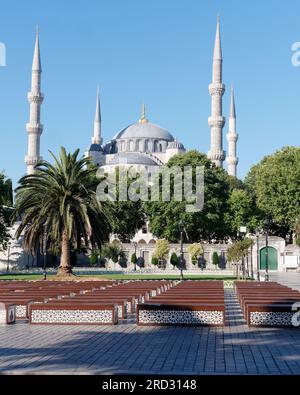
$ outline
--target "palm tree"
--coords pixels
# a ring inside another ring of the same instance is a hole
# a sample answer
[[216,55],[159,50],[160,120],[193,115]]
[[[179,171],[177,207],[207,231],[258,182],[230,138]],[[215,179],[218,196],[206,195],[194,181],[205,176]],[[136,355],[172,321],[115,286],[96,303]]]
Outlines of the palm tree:
[[17,239],[24,231],[24,250],[34,253],[45,243],[51,248],[55,248],[59,245],[61,253],[60,264],[57,275],[71,275],[72,271],[71,264],[71,248],[78,250],[82,247],[101,248],[102,243],[108,239],[110,228],[105,206],[97,200],[96,189],[98,182],[96,176],[96,168],[92,166],[89,158],[82,157],[78,159],[79,150],[69,154],[62,146],[58,159],[51,151],[50,153],[54,161],[53,165],[46,161],[37,162],[34,174],[22,177],[19,181],[20,185],[17,189],[14,218],[22,218],[16,233]]

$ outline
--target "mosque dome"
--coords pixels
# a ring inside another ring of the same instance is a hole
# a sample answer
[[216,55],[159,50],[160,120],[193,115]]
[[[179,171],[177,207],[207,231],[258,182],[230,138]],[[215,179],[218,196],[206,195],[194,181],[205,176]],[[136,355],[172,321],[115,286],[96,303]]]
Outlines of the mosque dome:
[[172,141],[174,140],[173,136],[166,130],[159,126],[155,124],[148,122],[143,123],[139,122],[134,124],[130,125],[122,130],[114,136],[115,140],[121,139],[142,138],[146,138],[163,140]]
[[123,129],[114,136],[113,140],[124,139],[134,139],[138,138],[147,139],[154,139],[172,141],[174,140],[174,137],[165,129],[153,123],[149,122],[145,115],[145,106],[143,105],[141,117],[138,122],[130,125]]

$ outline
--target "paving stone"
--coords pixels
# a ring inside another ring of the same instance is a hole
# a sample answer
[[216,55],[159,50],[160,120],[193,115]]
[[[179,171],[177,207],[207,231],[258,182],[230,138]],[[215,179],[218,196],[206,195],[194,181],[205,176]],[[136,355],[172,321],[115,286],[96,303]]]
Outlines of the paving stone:
[[[237,300],[232,290],[226,290],[226,311],[228,323],[224,328],[190,327],[138,327],[132,321],[116,326],[95,327],[91,326],[31,326],[24,321],[11,326],[0,326],[0,373],[38,372],[45,373],[53,372],[77,374],[82,373],[111,373],[115,374],[123,372],[132,373],[171,373],[212,374],[216,373],[237,374],[300,374],[300,330],[280,328],[250,328],[246,326]],[[287,282],[291,276],[277,275],[278,281]],[[300,284],[300,274],[297,274],[297,281],[293,277],[292,282],[293,288]]]

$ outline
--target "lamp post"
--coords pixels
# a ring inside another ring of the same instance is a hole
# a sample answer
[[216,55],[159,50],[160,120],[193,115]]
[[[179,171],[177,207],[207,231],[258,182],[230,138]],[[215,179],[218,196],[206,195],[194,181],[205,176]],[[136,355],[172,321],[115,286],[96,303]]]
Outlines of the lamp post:
[[260,257],[259,240],[260,233],[259,229],[256,229],[255,236],[256,234],[256,241],[257,257],[257,280],[260,281]]
[[[245,226],[240,226],[239,231],[240,236],[241,234],[242,240],[244,239],[247,232],[247,227]],[[243,278],[244,280],[246,276],[245,275],[245,258],[246,257],[242,256],[242,272]],[[247,262],[248,264],[248,261]]]
[[46,268],[47,266],[47,227],[45,223],[44,227],[43,248],[43,279],[46,280],[47,278]]
[[184,279],[183,274],[183,265],[184,261],[183,246],[183,237],[184,225],[182,221],[179,222],[180,236],[180,277],[182,281]]
[[250,265],[251,275],[251,279],[254,279],[253,263],[253,244],[251,244],[251,256]]
[[10,256],[10,254],[11,242],[8,242],[7,245],[7,273],[9,273]]
[[270,220],[268,218],[264,221],[265,239],[265,277],[265,281],[269,281],[269,259],[268,246],[269,228],[270,224]]

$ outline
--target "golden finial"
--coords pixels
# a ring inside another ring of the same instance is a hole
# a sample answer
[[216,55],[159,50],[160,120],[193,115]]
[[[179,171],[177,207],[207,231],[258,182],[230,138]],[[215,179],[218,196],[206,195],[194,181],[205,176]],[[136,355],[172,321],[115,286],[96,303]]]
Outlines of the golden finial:
[[141,118],[139,119],[139,123],[147,123],[148,121],[148,119],[146,117],[146,110],[144,102],[142,105],[142,109]]

